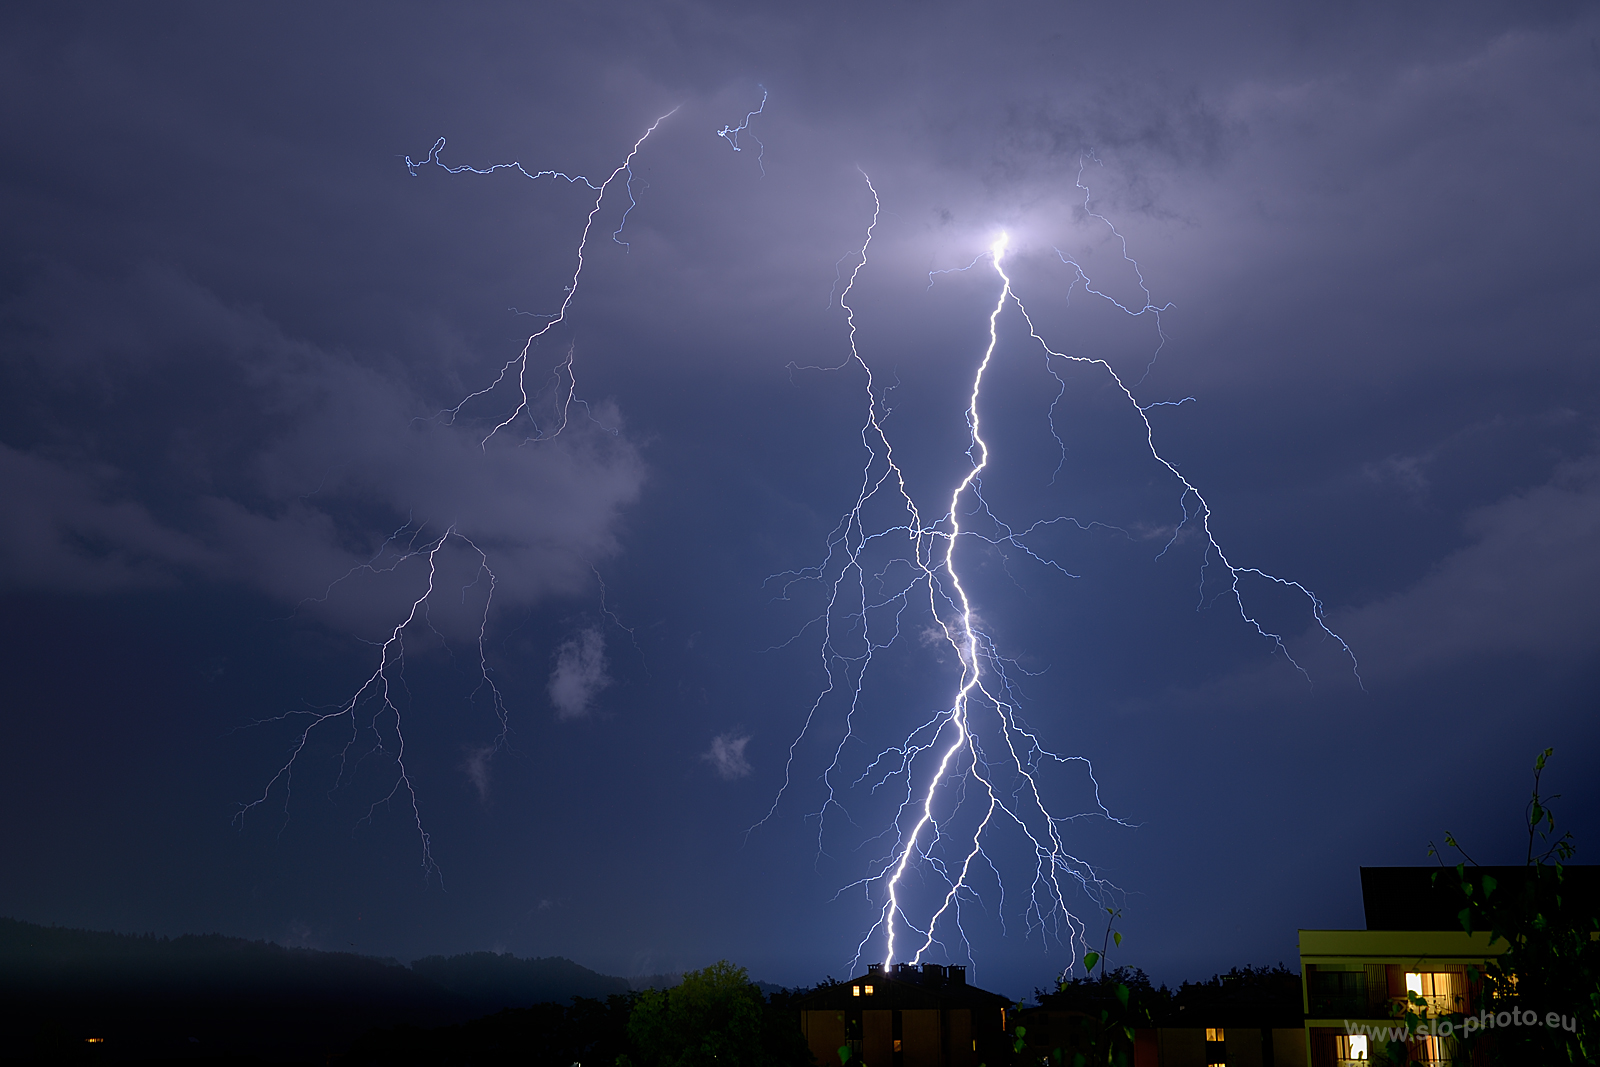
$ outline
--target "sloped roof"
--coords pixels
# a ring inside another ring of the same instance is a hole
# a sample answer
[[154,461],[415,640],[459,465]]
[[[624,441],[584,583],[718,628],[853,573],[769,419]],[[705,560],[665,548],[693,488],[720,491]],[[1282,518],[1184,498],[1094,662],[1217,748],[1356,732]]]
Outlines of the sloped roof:
[[[796,999],[794,1006],[802,1010],[973,1008],[1002,1008],[1011,1006],[1010,998],[967,984],[962,980],[952,981],[937,972],[895,969],[887,972],[872,971],[846,981],[823,985]],[[868,984],[873,987],[873,994],[865,996],[865,988]],[[862,996],[852,993],[854,987],[862,987]]]

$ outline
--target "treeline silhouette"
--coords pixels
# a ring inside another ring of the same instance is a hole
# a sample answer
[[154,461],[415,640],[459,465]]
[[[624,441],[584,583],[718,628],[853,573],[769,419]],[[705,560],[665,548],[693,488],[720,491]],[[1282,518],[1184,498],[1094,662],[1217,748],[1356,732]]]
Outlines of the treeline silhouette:
[[328,1061],[370,1030],[400,1026],[446,1027],[508,1009],[581,997],[592,1003],[630,993],[629,980],[600,974],[563,958],[525,959],[485,952],[417,960],[411,965],[349,953],[287,948],[268,942],[212,935],[166,938],[57,928],[0,918],[0,1060],[92,1060]]

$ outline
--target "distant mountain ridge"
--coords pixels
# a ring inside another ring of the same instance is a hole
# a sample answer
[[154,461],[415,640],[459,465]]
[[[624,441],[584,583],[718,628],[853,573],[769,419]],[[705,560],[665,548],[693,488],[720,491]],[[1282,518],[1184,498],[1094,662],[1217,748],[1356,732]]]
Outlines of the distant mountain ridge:
[[[348,953],[294,948],[214,934],[170,938],[43,926],[0,918],[0,1026],[12,1035],[33,1034],[35,1045],[80,1045],[88,1037],[103,1037],[119,1059],[132,1055],[168,1056],[225,1050],[276,1059],[335,1054],[368,1029],[401,1024],[436,1026],[461,1022],[509,1008],[628,993],[635,985],[626,978],[603,975],[562,957],[524,959],[488,952],[426,957],[411,964]],[[670,976],[650,976],[642,985],[658,984]]]
[[493,1003],[491,1010],[549,1002],[563,1002],[574,996],[602,999],[610,995],[630,992],[632,986],[628,979],[602,975],[563,957],[522,958],[489,952],[474,952],[447,957],[436,955],[413,961],[410,968],[414,973],[457,995],[478,1003]]

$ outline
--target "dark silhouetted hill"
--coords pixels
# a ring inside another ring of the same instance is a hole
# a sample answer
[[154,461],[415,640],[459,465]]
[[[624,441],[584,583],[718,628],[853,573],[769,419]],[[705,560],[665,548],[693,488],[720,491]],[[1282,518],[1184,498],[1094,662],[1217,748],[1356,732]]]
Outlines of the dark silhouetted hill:
[[598,1000],[629,990],[628,980],[602,975],[562,958],[524,959],[484,952],[419,960],[413,966],[355,954],[286,948],[272,943],[213,935],[168,938],[65,929],[0,918],[0,1060],[137,1059],[317,1061],[341,1054],[361,1035],[376,1028],[451,1026],[509,1008],[526,1009],[540,1002],[564,1003],[576,995]]
[[412,962],[413,972],[482,1009],[481,1014],[542,1003],[562,1003],[575,996],[597,1000],[630,991],[630,982],[626,979],[602,975],[561,957],[530,958],[526,959],[486,952],[477,952],[448,957],[432,956]]

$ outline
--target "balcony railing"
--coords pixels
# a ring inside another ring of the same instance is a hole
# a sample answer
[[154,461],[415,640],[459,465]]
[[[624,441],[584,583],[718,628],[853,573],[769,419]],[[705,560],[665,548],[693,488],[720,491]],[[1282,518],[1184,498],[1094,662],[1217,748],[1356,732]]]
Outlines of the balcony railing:
[[1312,1018],[1363,1018],[1380,1017],[1386,1014],[1384,1007],[1373,1007],[1364,993],[1314,993],[1309,998],[1310,1009],[1309,1014]]

